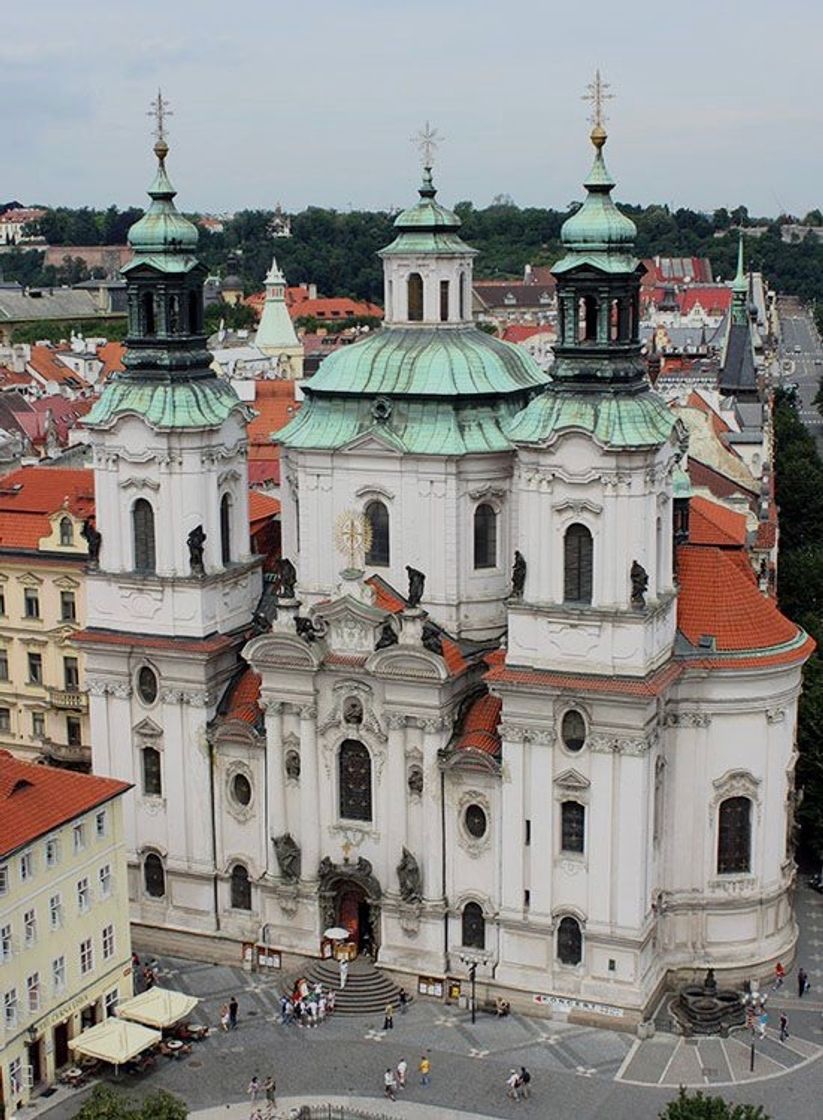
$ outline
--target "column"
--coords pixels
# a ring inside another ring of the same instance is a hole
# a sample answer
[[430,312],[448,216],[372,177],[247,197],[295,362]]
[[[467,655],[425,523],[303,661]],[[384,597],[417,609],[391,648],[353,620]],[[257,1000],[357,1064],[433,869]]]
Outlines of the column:
[[[386,769],[386,778],[381,791],[381,829],[388,838],[386,849],[389,858],[385,881],[392,894],[398,889],[396,869],[402,857],[402,848],[408,845],[408,793],[405,780],[405,734],[406,716],[399,713],[388,713],[388,757]],[[419,859],[421,854],[414,852],[415,857]]]
[[[277,701],[269,701],[265,693],[261,702],[266,712],[266,747],[268,754],[268,763],[267,776],[268,788],[266,794],[268,809],[268,835],[266,836],[267,852],[271,854],[273,838],[287,831],[286,821],[283,746],[283,715],[284,703]],[[273,873],[279,874],[279,867],[272,866]],[[267,865],[271,862],[267,856]]]
[[316,879],[320,855],[320,818],[318,800],[318,767],[315,723],[317,711],[315,704],[308,704],[300,707],[300,744],[301,766],[300,795],[300,841],[302,854],[301,867],[301,879]]
[[424,788],[423,793],[423,834],[425,838],[425,852],[421,854],[423,858],[423,897],[430,900],[442,899],[442,830],[441,807],[441,776],[437,758],[439,746],[440,719],[424,720],[423,749]]
[[500,862],[500,900],[501,912],[522,916],[523,903],[523,832],[525,816],[523,792],[523,755],[526,748],[527,731],[524,726],[503,721],[500,728],[504,765],[508,772],[508,780],[501,783],[501,818],[499,822],[492,822],[492,827],[500,827],[501,833],[499,842]]

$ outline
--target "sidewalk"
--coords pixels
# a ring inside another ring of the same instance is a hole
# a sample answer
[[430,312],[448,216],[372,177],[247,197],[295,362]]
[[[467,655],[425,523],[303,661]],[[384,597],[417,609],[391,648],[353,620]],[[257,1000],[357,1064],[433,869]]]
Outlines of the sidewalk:
[[[399,1100],[392,1102],[384,1098],[373,1098],[349,1096],[302,1096],[280,1099],[274,1117],[278,1120],[291,1120],[301,1106],[330,1106],[334,1108],[342,1107],[373,1115],[377,1118],[396,1117],[400,1120],[422,1120],[426,1118],[441,1120],[494,1120],[481,1114],[450,1109],[437,1105],[429,1105]],[[248,1120],[252,1105],[245,1103],[210,1108],[190,1113],[190,1120]]]

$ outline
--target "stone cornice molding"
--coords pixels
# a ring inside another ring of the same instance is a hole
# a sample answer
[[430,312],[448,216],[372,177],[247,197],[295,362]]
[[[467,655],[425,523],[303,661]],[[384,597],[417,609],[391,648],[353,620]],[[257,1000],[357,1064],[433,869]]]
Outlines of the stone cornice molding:
[[710,726],[712,717],[710,713],[694,709],[667,711],[664,718],[664,727],[677,727],[704,728]]

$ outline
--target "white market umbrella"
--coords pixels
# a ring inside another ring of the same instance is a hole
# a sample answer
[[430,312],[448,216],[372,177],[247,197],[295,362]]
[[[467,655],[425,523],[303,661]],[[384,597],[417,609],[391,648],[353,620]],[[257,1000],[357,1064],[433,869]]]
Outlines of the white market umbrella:
[[68,1043],[70,1049],[93,1058],[118,1066],[125,1063],[162,1040],[161,1032],[137,1024],[113,1017],[82,1032],[80,1036]]
[[350,934],[348,930],[342,927],[332,927],[324,931],[324,937],[329,940],[337,941],[342,940],[347,940],[350,938]]
[[158,987],[153,987],[134,997],[118,1004],[117,1015],[122,1019],[132,1020],[159,1029],[167,1028],[179,1022],[191,1013],[195,1006],[200,1002],[198,998],[179,992]]

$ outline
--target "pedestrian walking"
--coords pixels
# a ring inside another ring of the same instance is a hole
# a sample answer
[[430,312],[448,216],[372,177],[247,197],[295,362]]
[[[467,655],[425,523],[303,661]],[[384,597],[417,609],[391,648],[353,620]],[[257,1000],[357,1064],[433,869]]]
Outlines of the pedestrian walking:
[[779,1019],[779,1035],[781,1043],[785,1043],[789,1035],[788,1028],[788,1018],[786,1012],[781,1012]]
[[758,1034],[760,1039],[765,1039],[768,1020],[768,1014],[764,1008],[761,1012],[758,1019]]
[[406,1080],[407,1076],[408,1064],[405,1058],[401,1058],[396,1067],[396,1078],[399,1089],[405,1090],[406,1086]]
[[393,1029],[393,1006],[390,1001],[386,1006],[385,1010],[383,1030]]
[[406,1013],[408,1001],[408,996],[405,990],[405,988],[401,987],[399,993],[399,1003],[401,1016]]
[[264,1083],[265,1098],[267,1103],[269,1112],[272,1112],[276,1106],[276,1085],[274,1077],[268,1076]]
[[512,1069],[506,1081],[507,1089],[507,1097],[518,1102],[519,1099],[518,1088],[518,1074],[516,1070]]
[[804,968],[801,967],[798,972],[797,978],[798,990],[798,997],[802,998],[807,991],[810,985],[809,984],[808,976]]
[[387,1068],[384,1077],[384,1088],[386,1097],[392,1101],[396,1101],[396,1084],[394,1074],[391,1068]]
[[261,1086],[258,1075],[253,1075],[247,1089],[252,1105],[256,1102],[261,1089]]
[[228,1004],[224,1004],[221,1008],[220,1015],[220,1023],[223,1031],[228,1032],[230,1024],[230,1010]]
[[229,1002],[229,1025],[232,1030],[237,1029],[238,1009],[239,1005],[235,996],[232,996]]
[[345,959],[341,959],[339,965],[340,991],[344,990],[346,986],[348,971],[348,961]]
[[530,1095],[530,1087],[531,1075],[525,1066],[521,1066],[520,1071],[519,1085],[524,1098],[528,1099]]
[[785,978],[785,968],[779,960],[775,965],[774,972],[774,976],[773,991],[779,990],[783,985]]
[[420,1075],[420,1081],[421,1085],[429,1085],[430,1083],[431,1064],[429,1058],[425,1055],[423,1055],[420,1060],[418,1068]]

